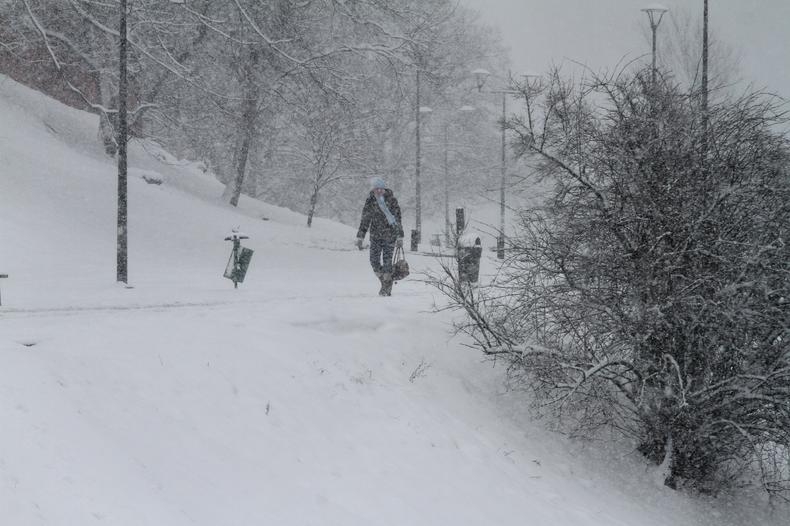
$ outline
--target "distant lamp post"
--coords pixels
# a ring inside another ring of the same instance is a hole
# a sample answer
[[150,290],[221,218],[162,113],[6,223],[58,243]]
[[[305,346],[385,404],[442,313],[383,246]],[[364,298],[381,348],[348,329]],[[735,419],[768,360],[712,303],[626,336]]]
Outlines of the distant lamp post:
[[418,246],[421,241],[421,217],[422,209],[421,170],[421,116],[430,114],[433,110],[429,107],[420,105],[420,94],[419,69],[417,75],[417,92],[416,121],[415,125],[416,131],[416,148],[415,171],[415,228],[412,232],[411,241],[411,250],[414,251],[418,250]]
[[[445,246],[450,248],[450,237],[451,233],[450,220],[449,191],[449,130],[450,118],[445,120],[444,129],[444,201],[445,223]],[[476,111],[476,107],[465,105],[457,109],[457,113],[470,113]]]
[[657,41],[656,37],[657,29],[661,22],[665,13],[669,11],[669,9],[663,5],[654,3],[642,9],[643,12],[647,13],[650,23],[652,34],[652,84],[655,85],[657,72],[656,66],[657,46]]
[[[492,74],[488,71],[484,69],[476,69],[471,72],[475,77],[477,87],[479,92],[495,93],[502,94],[501,138],[501,168],[500,191],[500,223],[499,233],[497,241],[497,257],[504,260],[505,250],[505,217],[506,205],[505,194],[507,180],[506,131],[507,108],[506,103],[508,94],[514,95],[520,92],[508,88],[482,90],[487,80]],[[512,77],[509,71],[507,79],[498,78],[506,83],[511,83]],[[521,75],[529,81],[529,77],[537,77],[538,75],[528,73]]]
[[488,70],[480,68],[481,69],[476,69],[471,72],[475,77],[477,87],[478,91],[482,91],[482,89],[486,82],[488,77],[492,75]]
[[709,4],[708,0],[704,0],[703,9],[703,32],[702,55],[702,102],[703,136],[703,169],[707,172],[708,131],[709,124],[708,105],[708,100],[709,96],[708,89],[709,46]]

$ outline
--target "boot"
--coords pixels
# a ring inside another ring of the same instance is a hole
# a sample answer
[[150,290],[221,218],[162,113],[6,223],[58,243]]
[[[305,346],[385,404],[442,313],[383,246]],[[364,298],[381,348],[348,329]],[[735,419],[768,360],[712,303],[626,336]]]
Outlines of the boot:
[[379,292],[379,296],[384,296],[385,287],[385,283],[383,278],[384,274],[381,272],[375,272],[376,277],[378,278],[381,286]]
[[393,284],[392,275],[391,273],[382,273],[382,289],[383,295],[380,291],[381,296],[391,296],[392,288]]

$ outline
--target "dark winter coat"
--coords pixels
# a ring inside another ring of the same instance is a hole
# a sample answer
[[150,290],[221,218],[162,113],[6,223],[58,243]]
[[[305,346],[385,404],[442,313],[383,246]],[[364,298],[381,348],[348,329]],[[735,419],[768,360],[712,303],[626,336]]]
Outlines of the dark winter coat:
[[396,219],[396,223],[390,226],[384,213],[380,208],[372,191],[370,193],[363,208],[362,217],[357,235],[358,238],[364,238],[365,234],[370,230],[370,239],[376,239],[387,240],[393,242],[398,238],[404,237],[401,218],[401,211],[396,198],[390,189],[386,189],[384,195],[384,200],[387,207]]

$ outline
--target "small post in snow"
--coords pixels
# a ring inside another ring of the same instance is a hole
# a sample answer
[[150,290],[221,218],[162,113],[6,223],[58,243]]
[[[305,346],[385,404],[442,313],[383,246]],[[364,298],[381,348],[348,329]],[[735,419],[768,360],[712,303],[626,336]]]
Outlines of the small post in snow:
[[[0,279],[5,279],[9,277],[8,274],[0,274]],[[0,294],[0,306],[2,306],[2,299]]]

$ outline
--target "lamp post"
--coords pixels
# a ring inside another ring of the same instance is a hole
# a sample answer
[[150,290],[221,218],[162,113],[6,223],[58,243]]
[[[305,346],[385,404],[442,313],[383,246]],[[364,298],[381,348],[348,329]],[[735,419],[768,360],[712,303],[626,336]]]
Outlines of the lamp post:
[[[445,246],[450,248],[450,236],[451,232],[450,221],[449,190],[449,132],[450,118],[445,119],[444,128],[444,162],[443,166],[444,176],[444,204],[445,226]],[[466,113],[475,111],[477,109],[468,105],[464,105],[456,111],[460,113]]]
[[128,138],[127,115],[127,0],[120,0],[119,37],[119,80],[118,103],[118,154],[117,217],[117,282],[128,283],[128,239],[127,216],[127,142]]
[[656,35],[658,26],[661,22],[664,15],[669,9],[660,4],[651,4],[641,10],[647,13],[650,23],[652,34],[652,84],[655,85],[656,81],[656,66],[657,44]]
[[704,116],[706,120],[705,123],[707,126],[708,89],[708,54],[709,50],[708,27],[709,10],[708,5],[708,0],[704,0],[703,13],[703,34],[702,57],[702,91]]
[[[128,142],[128,121],[127,100],[128,96],[127,21],[128,14],[127,0],[119,0],[119,64],[118,97],[118,120],[117,141],[118,145],[117,156],[118,167],[117,190],[117,216],[116,281],[128,284],[128,158],[127,150]],[[170,0],[170,4],[185,4],[186,0]]]
[[449,136],[449,121],[445,121],[444,128],[444,161],[443,165],[444,171],[444,204],[445,226],[445,246],[450,247],[450,229],[449,206]]
[[421,240],[421,215],[422,211],[421,186],[421,115],[431,113],[432,109],[426,106],[421,106],[421,96],[420,69],[418,68],[416,72],[416,93],[415,116],[415,135],[416,147],[415,170],[415,229],[412,233],[411,246],[411,251],[416,251]]
[[709,58],[708,19],[709,15],[708,4],[708,0],[704,0],[703,13],[703,33],[702,56],[702,87],[702,131],[703,135],[702,140],[702,161],[703,173],[707,174],[707,155],[709,144],[708,130],[709,126],[708,101],[709,96],[708,89],[708,62]]
[[411,251],[416,251],[421,240],[422,189],[421,186],[421,115],[432,113],[432,108],[425,106],[420,106],[419,83],[419,73],[418,71],[417,91],[416,122],[415,126],[416,148],[415,171],[415,228],[412,233],[411,246]]
[[[472,71],[476,78],[477,86],[479,92],[483,92],[501,94],[502,98],[501,104],[502,108],[501,125],[501,167],[500,190],[500,216],[499,235],[497,239],[497,257],[504,260],[505,250],[505,223],[506,201],[507,166],[506,143],[507,95],[514,95],[520,92],[510,89],[494,89],[484,90],[482,89],[488,77],[493,74],[484,69],[477,69]],[[500,79],[508,83],[512,80],[512,76],[509,71],[507,79]],[[530,73],[521,75],[527,79],[537,76]]]
[[497,239],[497,259],[504,259],[505,235],[505,216],[506,212],[505,191],[507,175],[506,160],[506,130],[505,126],[506,118],[506,104],[507,92],[502,90],[502,112],[501,135],[501,168],[500,191],[500,224],[499,235]]

